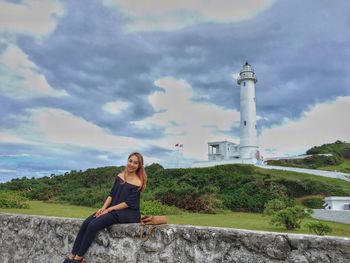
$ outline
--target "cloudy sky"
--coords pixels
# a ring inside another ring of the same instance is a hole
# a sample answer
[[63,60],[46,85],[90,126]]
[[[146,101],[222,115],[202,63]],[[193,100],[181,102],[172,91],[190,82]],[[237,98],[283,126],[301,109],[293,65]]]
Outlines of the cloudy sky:
[[207,160],[207,141],[228,140],[239,144],[239,89],[236,83],[236,77],[246,60],[252,65],[258,77],[256,88],[259,139],[260,149],[264,156],[300,154],[310,147],[340,140],[350,142],[350,15],[350,1],[304,0],[226,0],[218,1],[190,0],[184,1],[88,0],[63,1],[53,0],[0,0],[0,181],[23,176],[31,177],[95,167],[125,164],[127,154],[135,150],[143,152],[147,164],[157,162],[167,167],[175,166],[175,143],[184,144],[182,164],[187,165],[196,160]]

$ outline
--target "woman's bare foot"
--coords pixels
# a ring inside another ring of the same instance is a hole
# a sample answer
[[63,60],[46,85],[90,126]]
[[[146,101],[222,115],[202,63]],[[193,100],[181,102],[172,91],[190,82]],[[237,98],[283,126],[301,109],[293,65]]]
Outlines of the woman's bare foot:
[[71,253],[70,253],[68,257],[70,259],[74,259],[75,255]]

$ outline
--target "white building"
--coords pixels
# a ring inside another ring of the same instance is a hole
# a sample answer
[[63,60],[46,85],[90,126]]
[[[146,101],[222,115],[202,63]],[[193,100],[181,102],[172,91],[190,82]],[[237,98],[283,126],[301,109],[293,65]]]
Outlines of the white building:
[[240,144],[227,141],[222,141],[208,142],[208,161],[200,162],[195,162],[193,166],[198,167],[212,166],[215,165],[231,163],[246,163],[255,164],[260,159],[257,135],[256,114],[255,83],[258,81],[252,66],[246,62],[243,67],[237,80],[237,83],[240,88]]
[[209,142],[208,145],[208,157],[209,161],[219,161],[239,158],[239,145],[228,141],[219,141],[217,142]]
[[350,210],[350,195],[349,197],[339,196],[333,196],[329,197],[327,197],[323,200],[325,201],[324,205],[325,209],[332,210]]

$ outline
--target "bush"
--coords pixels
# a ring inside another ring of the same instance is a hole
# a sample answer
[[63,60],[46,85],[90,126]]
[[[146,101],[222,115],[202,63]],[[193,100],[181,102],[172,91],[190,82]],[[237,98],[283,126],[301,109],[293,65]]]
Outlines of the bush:
[[5,192],[1,192],[0,195],[0,208],[21,208],[26,209],[24,208],[29,208],[29,204],[25,202],[28,200],[20,193],[11,191],[7,191]]
[[184,182],[175,187],[163,188],[159,190],[156,194],[156,199],[160,200],[162,204],[170,205],[174,205],[179,208],[193,212],[215,213],[216,209],[222,208],[222,203],[217,197],[218,188],[210,186],[201,188],[192,186]]
[[270,200],[265,206],[265,208],[263,212],[264,215],[272,215],[277,212],[286,208],[286,205],[284,201],[279,199],[272,199],[274,200]]
[[278,179],[276,182],[280,184],[283,184],[287,189],[289,196],[296,197],[301,197],[307,195],[315,195],[319,194],[326,195],[346,195],[346,193],[340,186],[320,181],[312,179],[295,180],[287,179]]
[[296,197],[300,197],[309,194],[307,189],[306,189],[304,184],[299,180],[295,179],[294,180],[288,179],[277,179],[276,182],[285,186],[287,190],[289,196]]
[[240,185],[236,184],[236,187],[231,190],[233,191],[221,191],[220,195],[220,199],[222,200],[225,207],[235,211],[262,212],[264,209],[267,202],[274,199],[278,199],[285,200],[287,195],[286,192],[286,188],[282,185],[277,184],[271,180],[271,176],[267,175],[267,176],[251,178],[246,182],[242,182]]
[[332,232],[332,228],[327,224],[319,221],[314,221],[306,224],[306,226],[311,233],[315,233],[314,234],[323,236],[324,235]]
[[302,202],[303,205],[309,208],[316,209],[320,209],[324,208],[323,205],[324,203],[323,198],[311,197],[307,198],[305,198]]
[[286,229],[291,230],[295,229],[300,228],[301,221],[305,218],[310,216],[312,212],[312,210],[308,209],[303,208],[305,207],[299,206],[296,206],[292,207],[288,207],[280,211],[273,214],[271,220],[270,219],[270,224],[280,226],[284,226]]
[[174,206],[163,205],[163,204],[156,200],[152,201],[145,200],[141,200],[141,213],[144,215],[168,215],[173,214],[171,215],[177,214],[181,214],[181,210]]

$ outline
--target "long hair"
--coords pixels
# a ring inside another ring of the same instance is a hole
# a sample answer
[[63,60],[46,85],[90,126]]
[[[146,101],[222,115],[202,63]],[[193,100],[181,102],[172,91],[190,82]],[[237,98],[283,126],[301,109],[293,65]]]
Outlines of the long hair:
[[[141,181],[141,185],[138,190],[143,192],[145,190],[147,182],[147,175],[144,168],[144,164],[143,157],[140,153],[136,152],[134,152],[129,155],[127,160],[129,160],[132,156],[136,156],[138,160],[139,164],[139,166],[137,170],[136,169],[136,174],[139,178]],[[124,172],[125,175],[127,175],[127,167],[125,167]]]

